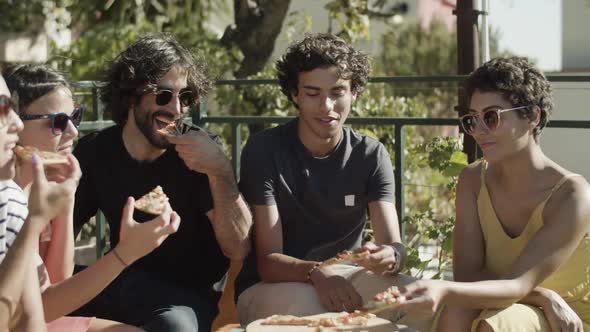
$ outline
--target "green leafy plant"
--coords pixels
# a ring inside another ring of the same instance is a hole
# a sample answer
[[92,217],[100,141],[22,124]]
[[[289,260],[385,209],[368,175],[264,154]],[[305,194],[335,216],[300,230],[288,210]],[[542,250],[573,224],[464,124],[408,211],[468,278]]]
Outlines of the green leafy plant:
[[[434,270],[434,274],[428,277],[435,279],[443,278],[445,271],[449,270],[452,260],[451,251],[452,247],[452,230],[456,219],[452,214],[455,208],[453,203],[458,176],[463,168],[467,165],[467,157],[461,150],[461,145],[458,137],[436,137],[430,141],[420,144],[411,149],[417,157],[417,167],[427,167],[443,175],[445,180],[444,188],[438,188],[441,196],[447,199],[449,211],[441,210],[442,205],[412,213],[403,220],[407,228],[413,228],[413,237],[407,241],[409,259],[406,266],[407,272],[416,277],[422,277],[427,268]],[[429,244],[437,250],[431,257],[420,258],[418,247],[424,244]],[[432,263],[436,263],[433,268]]]

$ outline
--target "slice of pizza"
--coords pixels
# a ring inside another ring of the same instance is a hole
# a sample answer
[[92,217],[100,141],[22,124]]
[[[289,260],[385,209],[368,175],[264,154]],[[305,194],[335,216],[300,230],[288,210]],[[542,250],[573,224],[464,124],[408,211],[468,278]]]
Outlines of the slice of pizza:
[[343,313],[338,319],[341,324],[351,326],[367,326],[370,319],[376,317],[374,314],[368,312],[356,310],[354,312],[348,313]]
[[340,253],[335,257],[329,259],[321,263],[322,266],[337,264],[341,264],[348,263],[356,264],[365,259],[370,255],[370,251],[355,252],[347,250]]
[[161,214],[165,210],[166,204],[169,200],[162,188],[158,185],[151,191],[140,198],[141,199],[136,200],[134,205],[136,209],[150,214],[157,215]]
[[365,311],[372,313],[378,312],[389,308],[393,308],[399,303],[400,297],[400,293],[398,287],[392,286],[386,290],[375,295],[372,300],[368,301],[364,306]]
[[168,125],[162,128],[157,130],[160,133],[166,136],[179,136],[182,134],[178,131],[176,122],[170,122]]
[[33,154],[37,155],[41,159],[45,165],[58,164],[68,163],[67,156],[59,153],[47,151],[42,151],[34,147],[28,146],[21,146],[17,145],[14,149],[14,152],[19,159],[26,162],[31,162]]
[[291,326],[314,326],[317,322],[316,320],[290,315],[272,315],[261,322],[261,325],[270,325]]

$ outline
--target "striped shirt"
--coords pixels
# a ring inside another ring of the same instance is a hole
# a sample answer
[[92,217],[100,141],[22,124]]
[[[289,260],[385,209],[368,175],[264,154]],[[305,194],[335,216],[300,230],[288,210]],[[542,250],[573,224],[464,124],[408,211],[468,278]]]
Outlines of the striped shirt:
[[0,263],[4,258],[7,251],[13,243],[23,224],[28,214],[27,199],[20,187],[13,180],[7,180],[5,181],[0,181]]

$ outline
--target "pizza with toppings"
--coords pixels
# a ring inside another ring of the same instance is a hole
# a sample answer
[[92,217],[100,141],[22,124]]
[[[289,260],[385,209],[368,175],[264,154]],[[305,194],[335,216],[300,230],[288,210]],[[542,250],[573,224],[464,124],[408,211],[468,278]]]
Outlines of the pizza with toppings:
[[45,165],[55,164],[59,164],[68,163],[67,156],[59,153],[47,151],[42,151],[34,147],[28,146],[21,146],[17,145],[14,149],[14,152],[19,159],[26,162],[31,162],[33,154],[37,155],[41,159]]
[[343,312],[339,313],[333,312],[301,317],[297,316],[283,315],[277,315],[271,316],[265,319],[259,319],[249,324],[246,328],[246,332],[318,332],[322,331],[326,332],[347,331],[386,332],[398,331],[397,326],[388,320],[383,318],[377,317],[372,314],[360,311],[351,313]]
[[134,205],[136,209],[154,215],[158,215],[164,212],[167,203],[169,199],[163,191],[163,189],[158,185],[151,191],[140,198],[141,199],[136,200]]
[[171,122],[166,126],[157,130],[160,133],[166,136],[179,136],[180,134],[178,130],[175,122]]
[[325,266],[329,265],[351,263],[356,264],[366,259],[370,255],[369,251],[355,252],[346,250],[340,253],[335,257],[329,259],[321,263],[321,266]]
[[360,311],[356,311],[351,313],[345,312],[339,313],[335,316],[323,317],[308,317],[308,318],[289,315],[273,315],[263,320],[259,325],[297,326],[318,327],[332,328],[339,327],[352,327],[367,326],[370,319],[377,317],[373,314]]
[[304,318],[296,316],[290,315],[272,315],[261,322],[261,325],[280,325],[285,326],[283,325],[298,326],[312,326],[315,321],[312,319]]
[[160,133],[166,136],[180,136],[184,134],[189,131],[190,127],[183,124],[183,118],[181,118],[169,123],[164,127],[157,130]]
[[392,286],[386,290],[375,295],[372,300],[369,301],[365,304],[364,309],[369,312],[378,312],[386,309],[393,308],[399,303],[400,299],[400,293],[398,287]]

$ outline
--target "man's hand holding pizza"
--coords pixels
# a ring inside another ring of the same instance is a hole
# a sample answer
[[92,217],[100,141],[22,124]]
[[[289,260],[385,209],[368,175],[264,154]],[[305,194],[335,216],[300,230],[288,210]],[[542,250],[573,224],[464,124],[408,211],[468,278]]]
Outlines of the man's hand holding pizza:
[[313,270],[310,275],[310,281],[315,288],[322,304],[327,310],[335,312],[349,311],[350,312],[361,309],[363,306],[362,297],[356,290],[351,283],[351,282],[332,270],[332,266],[322,266]]
[[187,166],[191,170],[206,174],[210,176],[227,176],[233,174],[231,163],[225,154],[220,145],[215,142],[203,131],[195,131],[193,130],[181,136],[171,136],[168,138],[171,143],[174,144],[177,151]]
[[171,207],[167,201],[162,213],[152,220],[142,223],[138,223],[133,219],[134,207],[135,201],[133,197],[129,197],[124,207],[122,215],[119,242],[114,250],[119,259],[123,260],[124,264],[128,265],[159,247],[168,236],[176,232],[180,224],[180,217]]
[[354,252],[367,252],[369,253],[364,259],[356,261],[357,264],[377,274],[383,274],[394,271],[396,270],[396,266],[401,263],[401,262],[393,247],[389,245],[378,245],[372,242],[368,242]]

